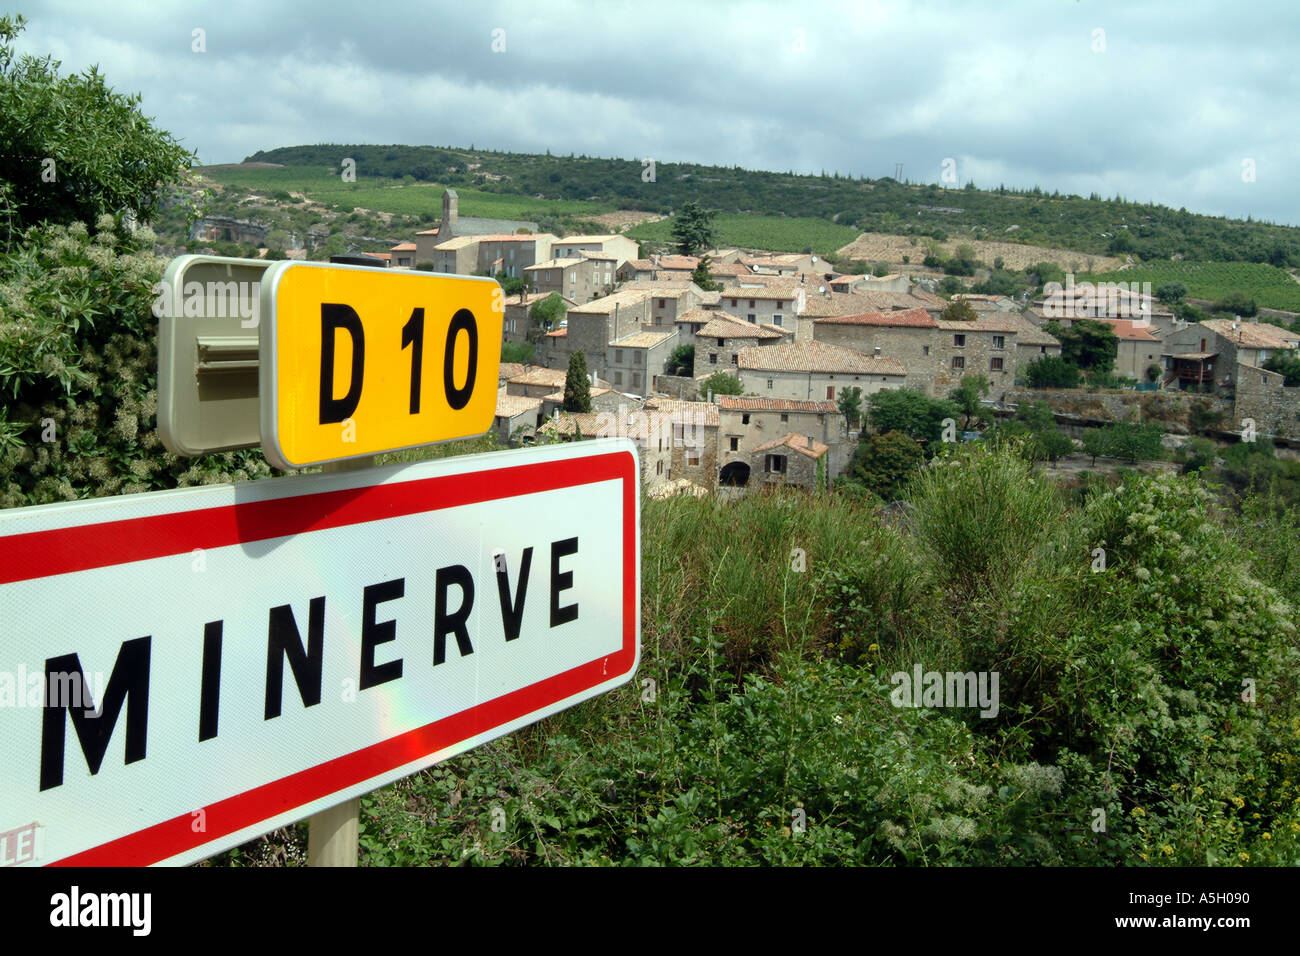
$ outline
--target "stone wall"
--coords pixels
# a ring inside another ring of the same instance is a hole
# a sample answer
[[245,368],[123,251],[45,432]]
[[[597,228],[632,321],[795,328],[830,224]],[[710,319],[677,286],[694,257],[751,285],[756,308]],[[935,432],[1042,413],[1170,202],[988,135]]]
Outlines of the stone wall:
[[696,379],[685,376],[655,375],[652,379],[652,390],[659,394],[686,401],[693,401],[703,397],[698,395],[698,384]]
[[1248,418],[1254,421],[1257,434],[1287,440],[1300,440],[1300,387],[1285,388],[1283,375],[1252,366],[1238,365],[1235,389],[1234,427],[1242,427],[1242,420]]
[[1000,392],[994,390],[989,397],[1009,404],[1046,403],[1057,413],[1097,421],[1155,421],[1171,431],[1185,433],[1188,429],[1188,414],[1193,402],[1205,403],[1213,410],[1224,414],[1226,428],[1234,414],[1232,403],[1221,396],[1171,390],[1140,392],[1131,390],[1039,389],[1021,389],[1013,388]]

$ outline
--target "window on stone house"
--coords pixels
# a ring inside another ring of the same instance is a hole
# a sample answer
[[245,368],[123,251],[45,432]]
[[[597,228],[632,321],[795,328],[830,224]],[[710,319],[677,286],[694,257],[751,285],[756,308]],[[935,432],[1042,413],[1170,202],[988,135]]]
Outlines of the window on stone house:
[[993,335],[993,348],[1000,350],[1005,348],[1005,336],[999,335]]
[[953,338],[954,340],[954,347],[965,347],[965,334],[954,334]]
[[709,360],[710,364],[717,364],[717,353],[710,353]]
[[765,472],[773,474],[785,474],[786,470],[786,456],[780,455],[765,455]]
[[773,324],[777,326],[782,326],[782,315],[778,314],[773,314]]
[[928,346],[923,346],[923,355],[928,356],[930,355],[930,346],[926,345]]
[[631,385],[635,388],[639,388],[641,384],[641,376],[639,372],[631,372]]
[[700,462],[699,452],[695,450],[688,450],[686,454],[686,465],[691,466],[698,466]]
[[750,413],[742,413],[742,425],[748,425],[750,422]]
[[999,372],[1003,371],[1003,357],[994,357],[990,359],[990,371]]
[[766,386],[769,391],[773,388],[773,380],[769,378],[766,382]]
[[621,364],[623,361],[623,351],[620,349],[615,349],[615,362]]
[[738,364],[738,357],[737,353],[732,353],[731,358],[731,364]]
[[729,440],[729,450],[735,452],[733,451],[738,451],[738,438],[732,436]]
[[787,423],[789,420],[789,415],[786,413],[782,413],[780,416],[780,421],[783,423]]
[[620,371],[614,371],[614,384],[617,386],[621,386],[623,383],[623,373]]
[[1046,346],[1040,346],[1040,354],[1046,354]]
[[665,299],[661,298],[658,301],[658,308],[663,309],[666,304]]
[[755,308],[755,300],[749,300],[749,308]]
[[954,356],[952,359],[952,369],[957,370],[964,369],[964,356]]
[[753,313],[747,313],[747,320],[751,323],[756,323],[756,315]]
[[657,474],[662,476],[663,472],[663,461],[658,461],[657,464]]

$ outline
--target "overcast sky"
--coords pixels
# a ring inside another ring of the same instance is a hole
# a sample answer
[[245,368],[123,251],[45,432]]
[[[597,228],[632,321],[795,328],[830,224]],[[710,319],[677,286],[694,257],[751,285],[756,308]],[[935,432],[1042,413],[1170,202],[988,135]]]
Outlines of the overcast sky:
[[116,91],[141,93],[143,110],[207,163],[236,162],[258,149],[317,143],[427,144],[708,163],[765,169],[892,176],[897,162],[911,181],[940,182],[947,167],[961,184],[1030,186],[1153,201],[1198,212],[1300,224],[1300,1],[1029,0],[814,3],[726,3],[719,0],[344,3],[331,0],[15,0],[6,7],[29,18],[19,49],[54,56],[68,73],[97,64]]

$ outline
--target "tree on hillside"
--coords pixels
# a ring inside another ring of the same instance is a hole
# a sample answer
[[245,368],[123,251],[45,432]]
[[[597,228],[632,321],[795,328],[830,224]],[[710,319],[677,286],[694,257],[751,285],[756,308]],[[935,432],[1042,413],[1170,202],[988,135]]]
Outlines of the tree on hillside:
[[916,440],[899,431],[892,431],[877,435],[864,435],[854,452],[849,468],[850,478],[887,501],[892,500],[907,479],[924,458],[921,446]]
[[852,386],[841,390],[837,403],[840,413],[844,415],[850,429],[855,428],[862,416],[862,389],[858,386]]
[[1183,301],[1189,291],[1183,282],[1172,281],[1160,284],[1155,290],[1155,296],[1160,302],[1171,305]]
[[578,350],[571,355],[565,383],[562,407],[566,412],[579,413],[592,411],[592,405],[587,364],[584,351]]
[[[59,77],[59,63],[50,57],[14,56],[13,43],[27,22],[20,16],[0,16],[0,198],[6,195],[14,210],[13,233],[38,222],[95,222],[100,215],[129,213],[142,223],[153,220],[168,189],[182,182],[194,157],[169,134],[155,128],[139,110],[140,96],[114,93],[94,66],[81,75]],[[0,230],[8,226],[8,217],[0,216]]]
[[1275,354],[1265,361],[1262,367],[1267,370],[1284,375],[1284,384],[1287,388],[1300,386],[1300,356],[1293,352],[1283,354]]
[[922,391],[902,388],[882,390],[870,396],[869,422],[877,432],[899,431],[917,440],[929,442],[932,447],[941,441],[944,418],[952,418],[955,422],[962,412],[955,402],[931,398]]
[[529,310],[529,316],[537,327],[551,329],[565,316],[567,309],[562,297],[553,291],[550,295],[534,303]]
[[1061,359],[1083,371],[1103,374],[1112,371],[1118,351],[1118,339],[1110,325],[1104,322],[1087,319],[1078,319],[1067,328],[1055,321],[1044,324],[1043,329],[1061,342]]
[[695,347],[693,344],[682,344],[675,347],[671,353],[666,363],[666,373],[672,375],[691,375],[693,371]]
[[673,218],[672,236],[681,255],[691,256],[714,246],[713,212],[702,207],[695,200],[687,200],[677,211]]
[[722,285],[711,278],[709,267],[709,257],[701,254],[697,267],[692,271],[691,280],[703,291],[718,291],[722,290]]
[[737,376],[721,371],[712,374],[699,385],[699,394],[706,397],[710,391],[716,395],[742,395],[744,392],[742,383]]
[[1211,307],[1213,311],[1243,316],[1253,316],[1257,314],[1258,310],[1256,302],[1244,293],[1237,290],[1229,293]]
[[987,422],[986,412],[979,401],[990,393],[990,384],[986,376],[979,374],[969,374],[964,376],[960,385],[949,393],[948,398],[956,403],[964,417],[963,429],[971,429]]
[[946,321],[966,321],[973,322],[978,320],[978,316],[973,307],[961,296],[959,296],[941,311],[940,318]]

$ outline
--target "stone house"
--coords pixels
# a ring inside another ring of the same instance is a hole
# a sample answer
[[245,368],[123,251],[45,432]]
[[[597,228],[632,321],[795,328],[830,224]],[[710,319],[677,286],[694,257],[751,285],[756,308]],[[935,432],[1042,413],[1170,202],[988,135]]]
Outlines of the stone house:
[[650,325],[659,329],[673,328],[677,321],[677,317],[699,307],[706,294],[688,277],[678,279],[647,281],[638,280],[622,284],[617,291],[623,293],[640,291],[650,295]]
[[803,311],[804,299],[804,290],[796,285],[784,283],[761,286],[737,286],[724,289],[719,300],[719,308],[736,318],[760,325],[770,325],[793,331],[796,326],[796,317]]
[[1163,344],[1151,324],[1129,320],[1100,319],[1112,329],[1118,340],[1114,374],[1144,382],[1148,380],[1145,370],[1152,365],[1160,366],[1162,373],[1157,379],[1163,378]]
[[1010,318],[985,315],[972,322],[936,320],[938,331],[934,353],[932,389],[935,396],[945,396],[960,384],[963,377],[970,374],[982,374],[987,378],[994,393],[1015,385],[1017,337],[1021,326]]
[[583,304],[591,301],[611,288],[612,284],[604,281],[607,275],[612,277],[611,261],[583,256],[548,259],[526,267],[523,271],[534,291],[548,294],[555,292],[576,303]]
[[661,474],[657,463],[655,477],[667,481],[685,479],[702,488],[711,489],[717,485],[718,459],[719,408],[712,403],[682,401],[656,396],[646,401],[645,411],[648,416],[660,416],[657,426],[649,429],[648,440],[655,440],[655,455],[664,455]]
[[826,457],[830,448],[813,437],[790,433],[759,445],[750,455],[750,476],[753,483],[765,485],[794,485],[810,491],[818,487],[826,487],[827,482]]
[[477,269],[478,255],[478,240],[471,235],[443,240],[432,248],[433,271],[439,273],[463,275],[471,275]]
[[648,329],[614,340],[606,349],[602,374],[613,383],[614,388],[643,396],[651,391],[650,386],[654,376],[664,372],[667,360],[678,341],[678,332],[675,328],[667,330]]
[[535,351],[535,359],[543,366],[550,369],[567,369],[569,361],[569,344],[567,327],[563,327],[544,334],[538,341]]
[[495,234],[476,237],[477,241],[476,270],[495,275],[503,275],[514,278],[522,278],[525,274],[524,270],[537,263],[549,259],[551,246],[556,237],[548,233],[534,235],[522,234]]
[[567,352],[584,350],[590,371],[598,371],[596,366],[604,362],[608,346],[613,342],[641,331],[650,325],[650,295],[640,290],[620,291],[570,309],[567,314]]
[[507,444],[511,437],[522,430],[523,434],[534,434],[541,420],[542,399],[520,395],[511,395],[504,388],[498,395],[493,427],[501,444]]
[[[533,292],[506,297],[503,321],[503,342],[523,342],[529,340],[529,333],[533,327],[533,321],[530,315],[531,308],[538,302],[548,297],[549,293]],[[576,304],[565,299],[566,308]]]
[[604,253],[615,256],[615,269],[629,260],[637,258],[638,250],[637,242],[625,236],[616,234],[586,235],[572,236],[556,239],[552,245],[551,255],[556,258],[577,258],[581,252]]
[[786,342],[790,340],[789,334],[778,331],[773,327],[753,324],[736,319],[724,313],[713,313],[711,320],[696,332],[693,375],[698,379],[718,371],[738,375],[738,356],[742,349]]
[[907,371],[900,362],[891,358],[868,356],[854,350],[813,340],[802,344],[796,343],[744,348],[738,355],[739,376],[745,391],[764,397],[835,401],[844,388],[859,387],[865,396],[883,389],[903,387]]
[[389,268],[399,268],[410,269],[414,267],[417,247],[415,243],[403,242],[390,248]]
[[1162,340],[1166,382],[1177,381],[1179,388],[1233,384],[1239,364],[1259,368],[1271,357],[1300,347],[1300,335],[1278,327],[1259,322],[1222,320],[1208,320],[1166,333]]
[[1257,435],[1300,442],[1300,387],[1285,387],[1282,374],[1240,363],[1236,368],[1234,399],[1234,424],[1239,427],[1247,418],[1254,422]]
[[827,466],[832,479],[844,470],[852,456],[853,446],[848,437],[846,420],[834,402],[760,398],[744,396],[716,396],[720,419],[718,456],[721,481],[726,484],[746,484],[750,471],[751,454],[761,445],[790,433],[813,437],[830,448]]
[[939,342],[938,322],[925,308],[821,317],[813,321],[813,340],[851,349],[868,356],[889,358],[898,361],[906,369],[908,387],[933,393],[934,368]]

